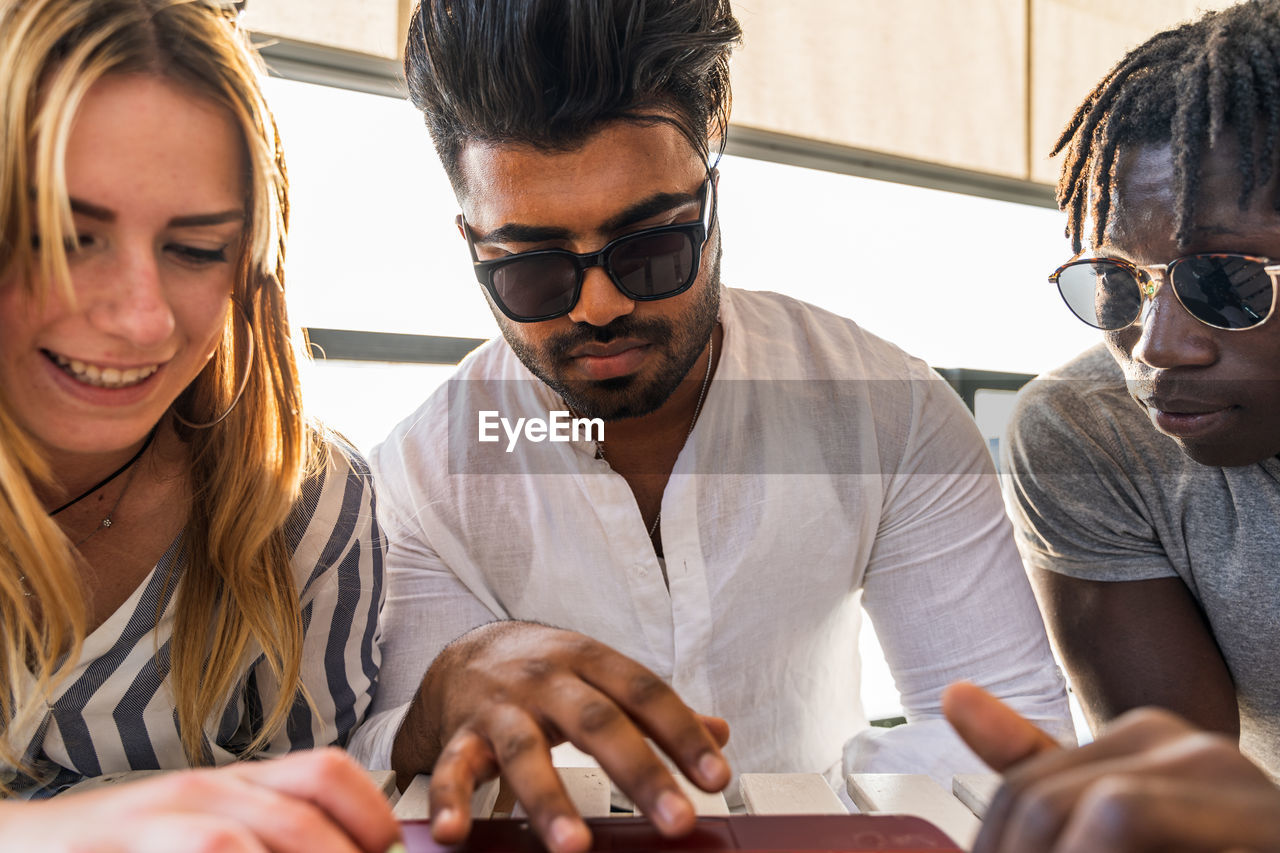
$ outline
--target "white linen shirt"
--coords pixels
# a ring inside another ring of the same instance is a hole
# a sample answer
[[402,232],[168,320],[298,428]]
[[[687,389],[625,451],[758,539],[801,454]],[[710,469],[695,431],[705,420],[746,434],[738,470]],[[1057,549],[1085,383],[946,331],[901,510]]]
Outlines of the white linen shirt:
[[[495,410],[511,420],[568,408],[557,395],[529,373],[501,338],[481,348],[371,455],[390,549],[382,667],[372,715],[349,746],[370,767],[389,767],[392,740],[431,660],[457,634],[493,619],[533,620],[583,632],[635,659],[665,679],[694,710],[727,718],[733,733],[725,754],[736,772],[822,772],[838,782],[843,752],[846,771],[951,774],[985,769],[941,718],[940,694],[947,683],[966,678],[992,691],[1056,736],[1071,737],[1064,685],[1011,537],[991,459],[963,402],[927,365],[842,318],[778,294],[724,289],[721,309],[724,349],[694,429],[676,462],[660,506],[668,587],[629,486],[585,440],[567,443],[478,443],[477,410]],[[870,731],[860,700],[860,602],[872,616],[911,725]]]

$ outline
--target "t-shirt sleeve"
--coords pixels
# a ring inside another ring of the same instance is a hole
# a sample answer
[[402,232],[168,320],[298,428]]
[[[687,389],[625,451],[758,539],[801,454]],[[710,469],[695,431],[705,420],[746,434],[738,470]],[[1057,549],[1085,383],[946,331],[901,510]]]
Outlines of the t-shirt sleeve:
[[1157,536],[1150,499],[1139,486],[1149,465],[1133,442],[1146,435],[1144,422],[1133,423],[1135,413],[1121,408],[1135,403],[1103,383],[1074,378],[1043,378],[1030,383],[1020,394],[1003,446],[1004,488],[1006,507],[1015,525],[1017,546],[1027,566],[1088,580],[1109,581],[1144,580],[1177,576]]

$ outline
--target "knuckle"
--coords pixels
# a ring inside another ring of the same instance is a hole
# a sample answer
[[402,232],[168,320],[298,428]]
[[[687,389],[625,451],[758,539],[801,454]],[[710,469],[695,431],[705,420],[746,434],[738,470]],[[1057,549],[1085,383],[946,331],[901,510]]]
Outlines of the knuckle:
[[437,764],[444,764],[465,759],[476,741],[475,733],[461,730],[450,738],[444,747],[438,760]]
[[1021,798],[1017,807],[1017,821],[1025,833],[1033,837],[1049,838],[1055,835],[1065,816],[1059,804],[1051,797],[1033,789],[1025,792]]
[[1108,729],[1108,733],[1121,733],[1153,738],[1160,738],[1190,730],[1189,725],[1180,717],[1166,709],[1155,707],[1141,707],[1127,712],[1118,717]]
[[237,828],[226,825],[218,825],[205,828],[196,833],[194,838],[189,839],[191,846],[184,848],[196,853],[240,853],[248,848],[245,843],[244,833]]
[[441,774],[437,773],[432,775],[429,787],[429,802],[448,802],[453,803],[463,801],[471,794],[463,785],[452,779],[446,779]]
[[538,682],[543,682],[547,680],[553,675],[555,667],[550,661],[544,658],[531,658],[520,661],[520,674],[522,678]]
[[166,779],[168,791],[177,802],[202,802],[212,797],[215,793],[216,785],[210,773],[197,770],[188,770],[170,774]]
[[679,756],[698,757],[707,749],[709,739],[704,728],[695,721],[687,725],[683,725],[674,737],[673,746],[675,753],[672,757]]
[[323,779],[328,780],[347,775],[355,768],[352,759],[341,749],[330,747],[316,750],[312,754],[312,761],[313,765],[309,770]]
[[1233,757],[1239,753],[1233,743],[1224,735],[1218,733],[1198,731],[1183,736],[1182,741],[1183,748],[1193,756],[1216,759],[1228,756]]
[[611,650],[607,647],[587,635],[575,634],[566,639],[567,650],[570,656],[585,665],[600,664]]
[[669,689],[665,683],[655,675],[647,671],[642,671],[631,676],[627,684],[627,695],[629,702],[635,706],[642,707],[663,699],[668,695]]
[[1241,754],[1233,741],[1223,734],[1199,731],[1181,736],[1179,747],[1187,763],[1194,767],[1199,775],[1210,774],[1230,774],[1246,767]]
[[507,765],[517,760],[542,749],[542,739],[532,731],[526,730],[506,732],[497,739],[495,746],[498,759],[503,765]]
[[1078,807],[1081,819],[1090,827],[1092,838],[1112,844],[1122,842],[1131,836],[1134,828],[1135,808],[1141,803],[1141,796],[1133,780],[1123,776],[1113,776],[1100,779],[1091,785],[1083,794]]
[[650,801],[655,801],[661,793],[667,790],[678,790],[669,771],[655,758],[650,755],[650,760],[646,761],[637,769],[636,788],[641,797]]
[[272,816],[276,831],[284,837],[296,839],[302,839],[307,837],[311,828],[321,819],[314,809],[299,805],[294,808],[277,808]]
[[622,713],[618,707],[610,702],[599,700],[587,702],[580,710],[578,714],[578,725],[585,734],[593,734],[614,726],[622,719]]

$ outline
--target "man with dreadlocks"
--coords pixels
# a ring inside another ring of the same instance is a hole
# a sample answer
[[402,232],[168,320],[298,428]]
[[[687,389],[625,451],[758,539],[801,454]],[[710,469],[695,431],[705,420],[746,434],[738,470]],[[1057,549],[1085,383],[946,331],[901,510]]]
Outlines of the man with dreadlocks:
[[1059,751],[995,701],[968,686],[953,688],[947,713],[978,752],[1000,769],[1018,764],[990,812],[977,850],[1280,850],[1280,794],[1270,780],[1280,774],[1280,586],[1274,576],[1280,542],[1280,323],[1274,315],[1280,275],[1280,1],[1253,0],[1157,35],[1125,57],[1081,105],[1056,146],[1067,153],[1058,192],[1077,256],[1051,276],[1074,314],[1104,332],[1104,343],[1032,385],[1019,402],[1006,446],[1007,495],[1020,545],[1054,638],[1092,726],[1108,725],[1097,743],[1073,752]]

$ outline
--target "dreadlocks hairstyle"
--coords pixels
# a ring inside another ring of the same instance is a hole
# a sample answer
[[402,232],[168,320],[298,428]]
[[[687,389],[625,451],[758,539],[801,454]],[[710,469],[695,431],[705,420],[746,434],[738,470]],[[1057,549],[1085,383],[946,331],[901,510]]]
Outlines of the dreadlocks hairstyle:
[[722,152],[731,104],[728,64],[731,51],[742,37],[728,0],[421,0],[411,16],[404,65],[412,103],[421,110],[455,192],[464,191],[458,156],[466,142],[520,143],[551,151],[573,149],[602,124],[611,120],[660,121],[673,125],[706,160],[713,138]]
[[[1244,207],[1256,189],[1266,185],[1276,168],[1277,139],[1280,134],[1280,0],[1249,0],[1157,35],[1125,56],[1080,105],[1050,154],[1067,151],[1057,189],[1058,206],[1068,213],[1067,233],[1077,254],[1082,248],[1086,218],[1092,222],[1091,243],[1100,244],[1107,224],[1116,172],[1116,153],[1121,147],[1169,143],[1174,157],[1177,200],[1176,237],[1180,246],[1189,242],[1194,219],[1203,155],[1225,134],[1234,133],[1239,142],[1240,207]],[[1280,196],[1274,202],[1280,211]]]

